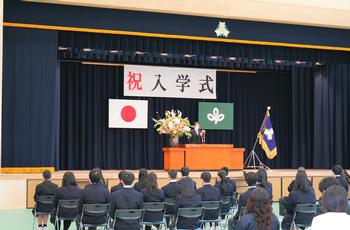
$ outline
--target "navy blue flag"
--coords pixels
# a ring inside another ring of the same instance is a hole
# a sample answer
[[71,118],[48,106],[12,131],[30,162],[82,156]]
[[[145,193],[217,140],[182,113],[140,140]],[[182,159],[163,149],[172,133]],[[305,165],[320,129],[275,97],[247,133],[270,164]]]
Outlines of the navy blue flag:
[[258,134],[259,139],[259,143],[269,159],[273,159],[277,154],[277,149],[276,145],[275,136],[269,112],[267,112],[267,117],[261,133]]

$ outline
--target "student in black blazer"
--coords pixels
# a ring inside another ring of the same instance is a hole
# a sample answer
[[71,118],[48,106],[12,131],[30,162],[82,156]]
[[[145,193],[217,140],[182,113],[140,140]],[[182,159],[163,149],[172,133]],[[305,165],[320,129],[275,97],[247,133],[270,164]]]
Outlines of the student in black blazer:
[[182,178],[177,182],[181,187],[184,181],[184,179],[189,178],[192,182],[194,186],[195,190],[197,188],[196,183],[191,177],[189,177],[190,170],[189,169],[187,166],[185,166],[181,168],[181,170]]
[[202,144],[202,139],[200,135],[201,130],[198,128],[200,127],[199,122],[195,122],[194,125],[194,129],[192,130],[191,131],[190,143],[193,144]]
[[232,179],[229,177],[229,168],[225,166],[223,167],[219,170],[224,170],[226,173],[226,177],[229,183],[230,182],[232,185],[233,183],[233,186],[235,189],[236,192],[236,182]]
[[120,171],[118,174],[118,178],[120,182],[118,182],[120,183],[116,185],[111,188],[111,193],[112,193],[118,190],[123,188],[123,184],[121,179],[123,174],[127,172],[124,170]]
[[[54,200],[54,204],[56,208],[54,210],[51,217],[52,223],[55,223],[55,218],[59,201],[62,200],[78,200],[80,199],[81,191],[82,191],[77,185],[77,184],[74,173],[70,172],[65,172],[63,176],[62,185],[58,190],[55,195]],[[59,213],[60,217],[75,217],[79,215],[78,210],[74,210],[76,211],[70,209],[60,208]],[[71,221],[64,221],[64,230],[68,230],[71,224]],[[61,229],[60,226],[60,222],[56,229]]]
[[[293,189],[285,199],[286,203],[287,214],[285,216],[282,222],[282,229],[289,229],[290,227],[294,212],[297,205],[298,204],[315,203],[316,201],[314,190],[308,183],[306,174],[302,172],[298,172],[295,180]],[[307,219],[311,217],[305,214],[301,216],[297,215],[296,218],[296,222],[303,222]]]
[[[106,204],[110,202],[110,196],[108,190],[103,186],[101,186],[100,182],[101,178],[101,174],[99,170],[95,169],[94,169],[89,172],[89,177],[91,184],[91,185],[82,190],[82,191],[79,202],[79,213],[81,214],[83,209],[83,205],[86,204]],[[92,224],[97,224],[104,223],[105,221],[105,216],[88,214],[84,214],[82,222],[87,224],[91,223]]]
[[237,220],[239,219],[241,214],[242,214],[242,208],[246,207],[248,201],[251,194],[256,188],[256,178],[255,173],[251,172],[247,172],[249,173],[245,174],[245,180],[248,186],[248,190],[240,195],[240,197],[238,203],[238,210],[236,214],[233,218]]
[[141,192],[142,189],[145,188],[145,181],[147,177],[148,173],[147,169],[143,168],[139,170],[138,178],[138,182],[135,183],[134,188],[136,191]]
[[[132,184],[135,178],[131,172],[127,172],[122,174],[122,182],[124,186],[123,188],[116,191],[111,195],[109,215],[114,220],[116,210],[135,209],[142,209],[143,199],[143,195],[132,187]],[[140,230],[140,223],[137,221],[125,221],[116,219],[115,229],[122,230]]]
[[[202,202],[201,199],[200,195],[198,195],[195,189],[194,184],[191,178],[187,177],[183,179],[181,190],[181,195],[177,197],[176,201],[175,202],[175,212],[177,216],[180,208],[189,208],[200,207]],[[194,229],[199,228],[199,219],[190,219],[179,217],[179,219],[177,223],[177,229]]]
[[[108,187],[106,182],[105,181],[104,177],[102,173],[102,170],[100,168],[96,167],[97,168],[92,169],[98,171],[100,175],[100,182],[99,180],[98,185],[107,189],[108,191]],[[86,188],[90,186],[92,184],[88,184],[84,187]]]
[[[291,192],[293,190],[294,186],[294,181],[296,180],[292,180],[288,187],[288,192]],[[306,169],[303,167],[299,167],[297,170],[297,174],[300,172],[305,173],[305,175],[307,175],[306,173]],[[311,180],[307,179],[307,181],[309,185],[309,186],[313,187]]]
[[234,191],[235,192],[236,192],[236,188],[228,179],[224,170],[220,170],[218,173],[218,179],[215,185],[215,187],[219,189],[221,194],[221,196],[232,196]]
[[[34,196],[34,200],[37,201],[39,196],[51,196],[55,195],[55,194],[58,189],[58,185],[54,184],[50,179],[51,179],[51,173],[49,170],[45,170],[42,175],[44,179],[44,181],[36,186]],[[38,230],[39,229],[47,230],[48,215],[37,215]],[[47,205],[39,203],[37,203],[36,206],[36,212],[51,212],[55,206],[51,205]]]
[[267,181],[267,173],[265,169],[264,168],[260,168],[257,172],[256,174],[257,182],[257,187],[265,188],[269,195],[271,201],[272,199],[272,184]]
[[[168,184],[162,187],[162,189],[166,198],[176,198],[181,192],[181,188],[180,184],[178,184],[176,180],[177,176],[177,171],[172,169],[168,171],[169,180],[170,180]],[[172,215],[174,214],[174,206],[167,205],[167,208],[166,213]]]
[[[219,189],[211,185],[210,180],[211,182],[211,176],[210,172],[206,171],[205,171],[201,173],[201,178],[203,181],[203,185],[201,188],[197,189],[197,193],[201,196],[202,201],[219,201],[221,196],[220,191]],[[204,218],[207,220],[212,220],[217,218],[218,214],[216,211],[206,211]]]
[[347,193],[348,193],[349,186],[348,182],[345,177],[345,173],[346,173],[340,165],[334,165],[332,168],[333,174],[334,172],[335,177],[339,182],[342,187],[344,188]]
[[272,210],[271,201],[269,195],[265,189],[261,188],[256,188],[251,194],[247,204],[245,213],[240,219],[235,227],[230,225],[229,228],[231,230],[262,230],[260,229],[269,230],[279,230],[280,226],[278,218],[273,214]]
[[[164,202],[165,198],[164,191],[158,188],[157,179],[157,177],[155,173],[149,173],[145,181],[145,188],[142,189],[141,192],[143,196],[143,201],[144,203],[155,202]],[[143,222],[159,222],[163,220],[162,212],[149,212],[145,211]],[[151,229],[151,226],[146,226],[146,229]]]

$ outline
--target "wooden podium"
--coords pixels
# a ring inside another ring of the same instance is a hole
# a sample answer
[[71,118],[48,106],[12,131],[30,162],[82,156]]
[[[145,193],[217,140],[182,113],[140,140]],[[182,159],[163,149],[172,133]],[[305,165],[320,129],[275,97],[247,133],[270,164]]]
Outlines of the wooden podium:
[[163,148],[164,158],[164,170],[175,169],[181,169],[181,167],[186,166],[190,168],[190,170],[217,170],[226,165],[230,169],[243,169],[243,156],[245,149],[243,148],[233,148],[233,145],[229,144],[187,144],[183,145],[180,145],[176,148]]

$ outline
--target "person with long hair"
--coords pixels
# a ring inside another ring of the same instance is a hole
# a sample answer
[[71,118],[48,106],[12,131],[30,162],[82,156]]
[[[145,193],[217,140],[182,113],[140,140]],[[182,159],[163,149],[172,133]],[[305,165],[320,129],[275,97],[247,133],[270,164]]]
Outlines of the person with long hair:
[[142,167],[139,171],[138,176],[138,183],[137,181],[134,185],[134,189],[139,192],[141,192],[142,189],[145,188],[145,181],[147,177],[148,173],[147,169],[143,168]]
[[[55,208],[53,213],[51,216],[51,222],[55,224],[55,218],[57,210],[57,207],[60,200],[80,200],[81,190],[77,185],[77,184],[75,176],[73,172],[65,172],[63,176],[62,185],[58,190],[54,198],[54,204],[56,208]],[[78,214],[78,210],[73,210],[69,209],[61,208],[58,214],[62,217],[68,217],[77,216]],[[71,221],[65,219],[64,224],[64,230],[68,230],[71,224]],[[56,229],[60,229],[60,222]]]
[[[297,171],[297,175],[299,173],[304,173],[306,176],[307,177],[306,169],[303,167],[298,167]],[[295,180],[292,180],[288,187],[288,192],[291,192],[293,189]],[[313,186],[311,180],[307,179],[309,186],[313,187],[311,186]]]
[[343,187],[339,185],[334,185],[326,189],[322,196],[321,208],[323,212],[321,215],[314,217],[312,223],[312,227],[311,225],[312,230],[325,230],[332,229],[341,230],[345,230],[349,229],[350,217],[346,212],[348,208],[348,204],[347,193]]
[[[309,184],[308,179],[305,173],[303,172],[298,172],[296,176],[292,191],[289,193],[288,198],[287,196],[285,200],[286,202],[286,210],[287,212],[282,222],[282,229],[289,229],[291,224],[294,212],[297,205],[298,204],[305,204],[310,203],[308,204],[315,203],[316,199],[314,190]],[[302,223],[310,217],[308,215],[301,215],[296,217],[296,221]]]
[[221,194],[221,196],[232,196],[236,189],[233,185],[229,180],[225,171],[224,170],[220,170],[217,175],[218,175],[218,179],[215,185],[215,187],[219,189]]
[[260,168],[256,173],[257,183],[257,187],[265,188],[268,193],[271,200],[272,198],[272,184],[267,181],[267,173],[266,169],[262,168]]
[[[141,189],[141,192],[143,196],[143,201],[144,203],[151,202],[164,202],[165,200],[165,195],[163,190],[158,187],[157,179],[157,175],[151,171],[146,178],[145,183],[145,188]],[[157,222],[162,221],[162,212],[149,212],[145,211],[143,222]],[[146,229],[151,229],[151,226],[146,226]]]
[[[202,203],[201,196],[196,192],[194,184],[192,179],[188,177],[186,177],[182,179],[182,181],[181,194],[176,198],[175,205],[175,212],[177,216],[178,214],[178,210],[181,208],[189,208],[200,207]],[[195,229],[199,228],[199,219],[191,218],[184,218],[180,217],[177,223],[176,229]]]
[[332,170],[334,174],[334,177],[339,181],[341,185],[345,190],[348,193],[349,184],[346,178],[347,171],[346,173],[345,169],[344,171],[341,165],[337,164],[332,167]]
[[273,214],[272,210],[271,201],[269,195],[266,190],[267,189],[261,188],[256,188],[251,194],[244,212],[244,214],[240,219],[237,224],[235,230],[279,230],[280,226],[278,218]]

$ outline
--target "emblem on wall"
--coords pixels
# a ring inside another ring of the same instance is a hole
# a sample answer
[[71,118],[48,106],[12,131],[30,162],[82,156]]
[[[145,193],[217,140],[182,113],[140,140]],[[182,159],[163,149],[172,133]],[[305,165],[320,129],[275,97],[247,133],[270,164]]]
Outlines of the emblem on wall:
[[227,28],[226,23],[227,22],[219,22],[219,23],[216,29],[215,28],[215,32],[217,36],[218,37],[228,37],[228,36],[230,32]]

